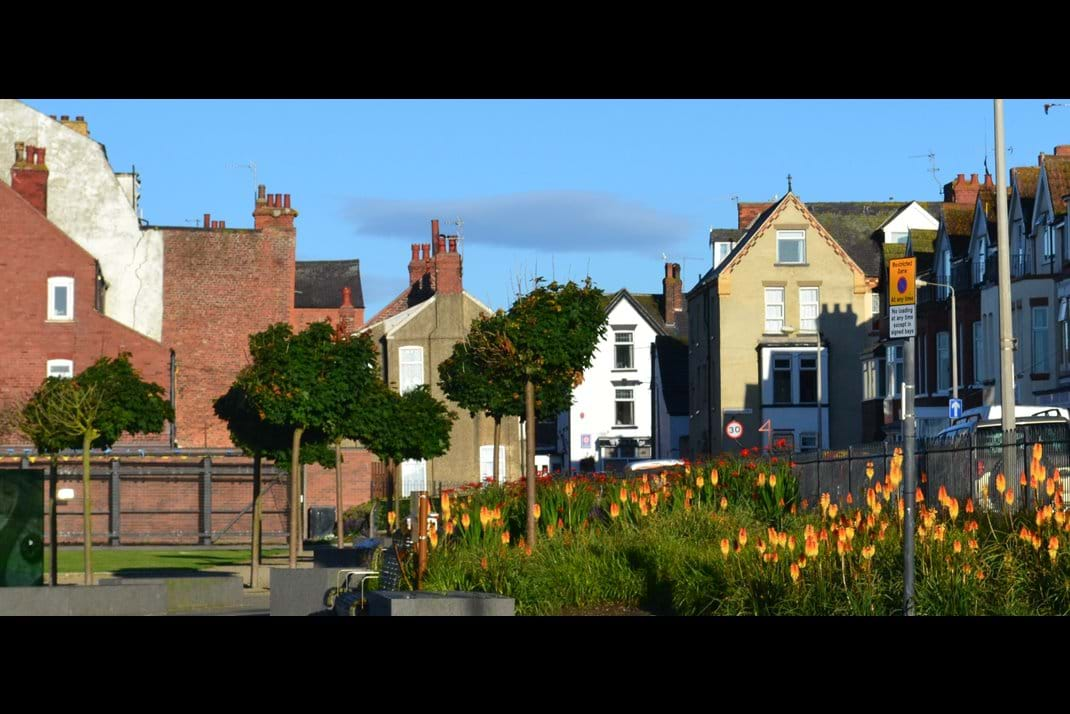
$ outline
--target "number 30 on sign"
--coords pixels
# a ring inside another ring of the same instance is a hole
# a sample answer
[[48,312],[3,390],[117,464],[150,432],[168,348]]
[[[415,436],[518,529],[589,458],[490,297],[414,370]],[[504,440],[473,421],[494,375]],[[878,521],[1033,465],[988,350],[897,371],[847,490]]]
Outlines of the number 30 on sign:
[[738,440],[743,434],[743,427],[741,423],[735,420],[732,420],[726,425],[725,430],[726,435],[730,438]]

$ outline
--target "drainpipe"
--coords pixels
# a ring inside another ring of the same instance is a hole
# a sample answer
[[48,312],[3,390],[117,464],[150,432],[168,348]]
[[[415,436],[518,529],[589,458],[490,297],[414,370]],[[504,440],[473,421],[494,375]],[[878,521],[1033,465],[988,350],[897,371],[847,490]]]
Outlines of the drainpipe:
[[[169,376],[170,380],[170,402],[173,412],[176,408],[176,354],[174,349],[170,349],[170,356]],[[170,428],[170,442],[171,448],[176,448],[177,437],[176,415],[171,421]]]

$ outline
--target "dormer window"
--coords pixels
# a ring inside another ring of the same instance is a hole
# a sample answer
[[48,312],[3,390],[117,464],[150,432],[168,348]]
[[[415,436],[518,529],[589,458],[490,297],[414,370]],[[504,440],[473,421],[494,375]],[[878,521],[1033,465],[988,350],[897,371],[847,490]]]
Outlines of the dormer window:
[[988,239],[987,235],[983,235],[980,240],[975,260],[974,283],[977,284],[983,283],[985,279],[985,275],[988,246]]
[[[949,282],[951,271],[951,257],[950,250],[946,247],[941,250],[937,264],[937,282],[947,285]],[[945,300],[948,296],[948,288],[937,286],[936,288],[937,300]]]
[[73,321],[74,315],[73,303],[74,299],[74,277],[53,277],[48,279],[48,297],[47,320],[52,321]]

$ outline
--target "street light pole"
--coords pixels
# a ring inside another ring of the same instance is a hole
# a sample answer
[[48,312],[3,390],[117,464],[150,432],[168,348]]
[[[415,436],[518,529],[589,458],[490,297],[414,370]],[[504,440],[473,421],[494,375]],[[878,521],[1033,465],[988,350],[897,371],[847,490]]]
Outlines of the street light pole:
[[954,288],[950,285],[927,281],[919,278],[915,280],[918,287],[930,286],[947,288],[950,292],[951,300],[951,325],[950,329],[951,335],[952,382],[952,397],[958,400],[958,386],[959,382],[958,371],[957,342],[957,335],[958,329],[956,305],[956,297]]
[[822,426],[823,419],[822,406],[822,381],[821,338],[819,329],[817,325],[817,318],[815,318],[816,356],[816,386],[817,408],[817,447],[819,456],[823,447],[822,442],[823,429]]

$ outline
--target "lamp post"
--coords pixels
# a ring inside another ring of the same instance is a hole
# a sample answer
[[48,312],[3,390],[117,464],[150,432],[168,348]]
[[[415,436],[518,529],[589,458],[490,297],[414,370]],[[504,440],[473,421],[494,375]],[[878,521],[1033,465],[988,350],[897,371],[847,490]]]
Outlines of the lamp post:
[[[822,434],[823,430],[822,425],[823,420],[822,407],[822,376],[821,343],[820,331],[817,327],[817,319],[815,318],[816,362],[816,388],[817,416],[816,443],[819,454],[822,448]],[[789,326],[782,326],[781,331],[789,337],[794,334],[796,328]]]
[[915,283],[919,287],[930,286],[947,288],[950,292],[951,300],[951,348],[952,370],[952,398],[958,399],[958,370],[957,347],[957,336],[958,326],[957,319],[955,290],[952,286],[945,284],[928,281],[918,278]]

